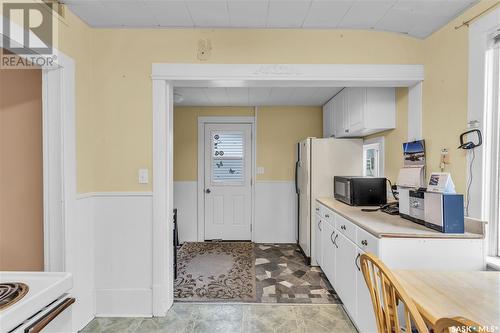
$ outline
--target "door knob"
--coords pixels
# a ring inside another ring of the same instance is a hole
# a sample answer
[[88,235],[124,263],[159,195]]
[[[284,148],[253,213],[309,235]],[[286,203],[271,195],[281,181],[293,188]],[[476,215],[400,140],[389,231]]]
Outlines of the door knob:
[[205,193],[209,194],[210,192],[211,194],[211,191],[208,187],[205,191]]

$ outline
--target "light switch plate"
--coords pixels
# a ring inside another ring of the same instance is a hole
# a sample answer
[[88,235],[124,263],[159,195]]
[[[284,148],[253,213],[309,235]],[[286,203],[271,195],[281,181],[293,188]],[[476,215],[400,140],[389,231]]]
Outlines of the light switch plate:
[[148,173],[148,169],[139,169],[138,172],[138,183],[141,184],[148,184],[149,180],[148,177],[149,179]]
[[265,173],[265,171],[264,167],[257,167],[257,174],[261,175]]

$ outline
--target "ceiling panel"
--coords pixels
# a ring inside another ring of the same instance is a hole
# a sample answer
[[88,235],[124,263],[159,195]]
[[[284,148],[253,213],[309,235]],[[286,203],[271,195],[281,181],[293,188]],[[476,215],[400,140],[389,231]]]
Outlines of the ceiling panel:
[[310,0],[297,0],[293,1],[281,0],[270,0],[267,21],[267,27],[284,28],[300,28],[302,25],[308,13],[311,2]]
[[424,38],[440,28],[468,8],[478,2],[477,0],[64,0],[70,9],[90,25],[97,27],[172,27],[191,28],[195,27],[208,28],[307,28],[371,29],[408,34],[415,37]]
[[313,1],[310,8],[309,12],[304,22],[303,27],[306,28],[336,28],[344,16],[352,5],[353,1]]
[[344,16],[341,21],[340,26],[347,28],[364,29],[373,29],[377,23],[381,20],[390,8],[394,5],[395,1],[356,1],[351,7]]
[[229,27],[229,15],[227,5],[227,1],[218,1],[208,0],[198,1],[186,0],[186,3],[192,18],[196,27]]
[[150,10],[158,25],[162,27],[193,27],[194,23],[192,19],[188,9],[185,1],[145,1],[145,6]]
[[341,87],[290,87],[268,88],[249,88],[245,87],[233,88],[222,88],[175,88],[175,93],[176,97],[181,96],[182,100],[174,103],[179,106],[321,106],[342,89]]
[[252,0],[250,1],[242,0],[240,1],[229,1],[228,5],[230,20],[230,27],[256,28],[266,26],[267,13],[268,7],[268,0]]

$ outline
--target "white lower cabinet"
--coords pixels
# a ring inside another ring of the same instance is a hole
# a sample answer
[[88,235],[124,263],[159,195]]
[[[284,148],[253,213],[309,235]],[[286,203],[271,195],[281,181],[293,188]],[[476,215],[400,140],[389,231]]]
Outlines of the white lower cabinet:
[[[355,321],[359,331],[363,333],[373,333],[377,332],[375,315],[371,299],[368,288],[365,282],[363,274],[360,267],[357,267],[356,280],[357,300]],[[358,248],[357,252],[359,256],[365,252]],[[358,258],[357,263],[360,266],[360,262]]]
[[319,258],[319,264],[343,303],[346,310],[355,325],[361,333],[373,333],[377,332],[375,317],[370,296],[360,266],[360,257],[364,252],[375,254],[391,269],[466,270],[476,271],[484,269],[484,244],[482,239],[435,239],[386,237],[378,238],[369,232],[325,206],[318,203],[319,212],[323,215],[317,215],[314,232],[318,237],[313,246]]
[[335,278],[336,276],[335,289],[340,297],[349,315],[354,319],[356,318],[356,299],[357,295],[356,288],[356,277],[357,273],[356,264],[357,249],[356,245],[345,236],[340,232],[336,242],[338,244],[338,248],[336,250],[336,260],[337,264]]
[[323,219],[317,213],[315,221],[316,220],[314,232],[314,250],[312,264],[313,264],[313,266],[315,261],[317,266],[321,266],[322,264],[322,232],[321,232],[323,227],[322,225],[324,224]]
[[321,242],[322,250],[321,248],[322,256],[322,263],[321,267],[328,279],[331,282],[336,280],[335,273],[335,244],[334,242],[336,235],[334,227],[331,222],[326,220],[322,225],[321,238]]

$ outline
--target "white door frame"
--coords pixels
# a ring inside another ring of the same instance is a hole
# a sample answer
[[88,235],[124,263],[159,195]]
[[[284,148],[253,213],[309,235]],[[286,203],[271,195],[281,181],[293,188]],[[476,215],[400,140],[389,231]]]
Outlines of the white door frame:
[[[152,63],[153,145],[153,279],[152,283],[153,301],[153,316],[164,316],[173,303],[173,242],[172,237],[173,179],[173,87],[268,87],[345,86],[412,87],[424,81],[424,65],[382,65],[360,64],[200,64]],[[412,110],[421,111],[421,100],[419,105],[412,106]]]
[[[71,229],[74,218],[76,199],[76,163],[75,110],[75,65],[73,59],[54,48],[52,53],[56,56],[58,67],[42,67],[42,102],[43,196],[44,263],[44,271],[67,271],[72,261],[67,259],[66,254],[74,250],[68,248],[77,235]],[[14,22],[10,22],[13,31],[22,32],[12,34],[10,45],[19,47],[23,45],[22,39],[25,32],[23,28]],[[0,30],[0,47],[3,47],[3,32]],[[7,19],[0,15],[0,28],[4,26],[2,21]],[[33,41],[37,38],[32,32],[27,31]]]
[[255,117],[247,117],[233,116],[221,117],[215,116],[213,117],[198,117],[198,166],[197,189],[198,193],[197,198],[197,241],[202,242],[205,240],[205,227],[204,218],[205,214],[204,199],[205,157],[204,159],[205,143],[205,131],[204,133],[205,124],[222,124],[226,123],[243,124],[251,124],[251,139],[252,159],[251,164],[252,168],[251,173],[251,193],[252,203],[251,210],[252,214],[251,219],[251,239],[253,242],[254,234],[255,202],[256,156],[256,144],[255,121]]

